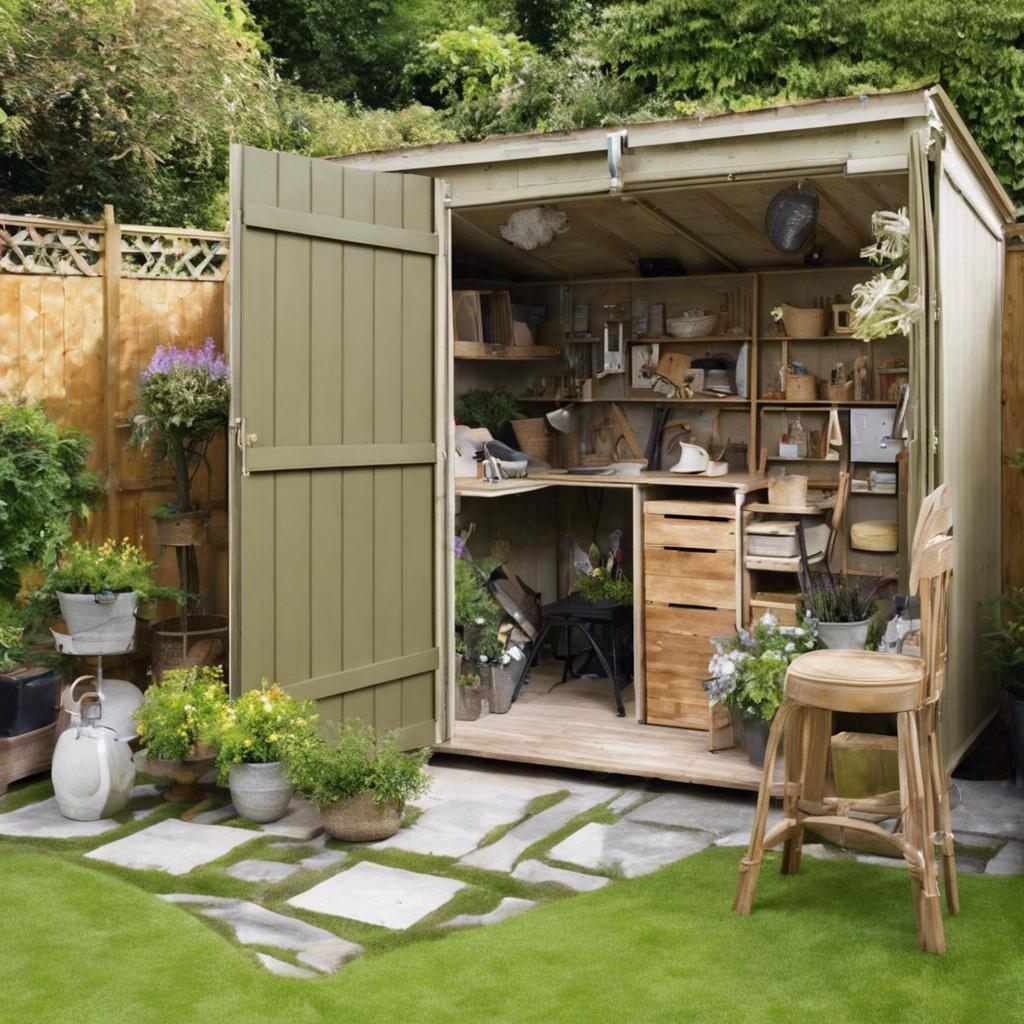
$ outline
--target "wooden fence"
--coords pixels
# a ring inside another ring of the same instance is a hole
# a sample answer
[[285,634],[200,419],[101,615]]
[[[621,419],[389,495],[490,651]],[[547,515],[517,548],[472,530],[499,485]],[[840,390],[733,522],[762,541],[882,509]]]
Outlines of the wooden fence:
[[1024,585],[1024,470],[1016,468],[1014,461],[1018,453],[1024,449],[1024,225],[1013,225],[1007,231],[1002,369],[1002,436],[1001,441],[1003,465],[1002,494],[1002,543],[1004,588]]
[[[156,558],[155,530],[149,509],[166,502],[173,489],[166,469],[158,476],[149,456],[129,446],[130,422],[139,376],[158,344],[195,345],[210,336],[222,348],[227,337],[227,235],[222,233],[117,224],[110,206],[99,224],[85,224],[0,214],[0,393],[43,402],[50,415],[85,432],[96,442],[91,463],[103,479],[108,499],[83,532],[92,539],[115,537],[141,538]],[[198,549],[204,601],[211,612],[228,610],[225,442],[222,437],[211,448],[210,494],[212,514],[210,544]],[[161,582],[177,582],[173,552],[167,551],[160,566]],[[195,493],[205,498],[207,482],[201,478]]]

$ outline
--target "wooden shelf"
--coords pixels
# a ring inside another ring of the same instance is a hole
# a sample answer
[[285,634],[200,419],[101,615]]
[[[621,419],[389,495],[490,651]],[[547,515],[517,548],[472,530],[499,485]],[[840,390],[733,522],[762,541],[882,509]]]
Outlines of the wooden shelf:
[[[806,337],[795,337],[762,332],[759,336],[759,341],[773,341],[793,343],[808,342],[829,342],[844,341],[855,342],[859,345],[870,344],[871,342],[865,342],[851,334],[834,334]],[[895,334],[886,339],[872,339],[872,341],[879,340],[905,339],[907,335]]]
[[833,463],[840,466],[841,459],[834,459],[830,459],[811,457],[786,457],[779,455],[767,455],[767,461],[801,463]]
[[601,402],[618,403],[678,404],[697,406],[735,406],[739,408],[748,407],[750,403],[749,399],[735,398],[708,399],[700,398],[689,399],[677,398],[670,398],[660,395],[651,397],[643,396],[611,396],[588,399],[571,399],[565,400],[584,404]]
[[839,402],[828,400],[813,400],[791,401],[784,399],[757,399],[758,405],[785,407],[794,410],[801,410],[814,411],[819,408],[835,407],[841,409],[868,407],[894,408],[897,403],[889,401],[863,401]]
[[627,344],[651,344],[704,343],[739,342],[748,342],[752,340],[752,335],[723,334],[719,335],[709,335],[681,338],[668,335],[626,339]]
[[521,361],[551,359],[558,359],[562,357],[562,349],[556,346],[548,346],[532,345],[500,347],[481,342],[455,341],[453,347],[455,359]]

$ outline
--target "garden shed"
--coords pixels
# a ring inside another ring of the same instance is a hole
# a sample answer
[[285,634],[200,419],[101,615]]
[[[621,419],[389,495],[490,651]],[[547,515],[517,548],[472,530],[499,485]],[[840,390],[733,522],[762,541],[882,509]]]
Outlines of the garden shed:
[[[940,482],[951,484],[957,545],[943,719],[946,760],[956,762],[992,715],[997,691],[980,667],[983,601],[1000,590],[1000,369],[1004,226],[1014,219],[1013,206],[941,88],[847,98],[704,118],[410,148],[320,161],[238,147],[233,156],[232,359],[236,372],[232,521],[233,685],[249,687],[267,675],[318,701],[326,718],[357,715],[413,744],[433,742],[458,753],[756,789],[759,773],[734,749],[699,687],[712,636],[743,626],[764,609],[792,613],[787,580],[745,550],[745,532],[764,509],[769,474],[797,472],[826,497],[846,473],[854,483],[834,558],[852,575],[906,582],[906,555],[922,497]],[[471,527],[474,552],[505,551],[506,571],[548,602],[573,586],[563,547],[566,535],[585,543],[616,530],[634,590],[631,691],[621,718],[603,682],[529,683],[509,713],[456,723],[452,582],[455,534]],[[551,470],[531,465],[527,477],[486,482],[467,469],[455,442],[453,407],[460,393],[500,387],[515,396],[534,425],[559,408],[576,417],[568,435],[535,433]],[[909,214],[909,279],[924,308],[907,330],[866,342],[851,337],[845,318],[853,289],[877,272],[860,254],[872,239],[872,214],[905,208]],[[727,465],[723,476],[685,476],[654,468],[646,442],[659,415]],[[814,232],[794,250],[766,234],[766,214],[776,199],[812,195]],[[649,461],[636,477],[585,472],[604,447],[615,461]],[[672,394],[655,390],[645,367],[672,381],[677,367],[689,373]],[[885,544],[865,543],[858,524],[895,524]],[[688,317],[702,320],[702,332],[679,335],[668,329]],[[812,329],[782,316],[788,309],[812,314]],[[813,443],[790,447],[802,430]]]

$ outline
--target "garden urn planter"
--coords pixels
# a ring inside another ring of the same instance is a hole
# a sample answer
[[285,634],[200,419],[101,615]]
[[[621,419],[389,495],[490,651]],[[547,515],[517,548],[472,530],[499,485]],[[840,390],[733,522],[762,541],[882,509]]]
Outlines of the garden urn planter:
[[145,756],[138,766],[139,771],[156,777],[170,780],[173,784],[164,794],[164,799],[171,802],[197,803],[205,799],[206,795],[198,786],[198,781],[212,769],[216,758],[215,748],[201,744],[195,744],[186,757],[178,759],[165,759]]
[[229,785],[232,803],[241,817],[254,823],[268,823],[276,821],[283,817],[295,789],[285,776],[283,761],[269,763],[244,763],[232,765],[229,770]]
[[367,842],[383,840],[395,834],[401,826],[404,807],[389,801],[375,802],[370,794],[363,793],[332,804],[320,805],[320,813],[324,828],[333,838],[350,842]]
[[832,650],[863,650],[867,640],[871,619],[869,618],[858,622],[838,622],[832,623],[819,621],[817,625],[819,641],[826,648]]
[[471,686],[458,685],[457,689],[455,711],[455,717],[457,721],[475,721],[481,716],[483,699],[487,688],[481,685]]
[[127,651],[133,644],[136,623],[135,614],[138,604],[138,594],[134,592],[120,593],[78,594],[58,592],[58,598],[63,618],[69,634],[75,639],[88,640],[96,644],[96,649],[111,654]]

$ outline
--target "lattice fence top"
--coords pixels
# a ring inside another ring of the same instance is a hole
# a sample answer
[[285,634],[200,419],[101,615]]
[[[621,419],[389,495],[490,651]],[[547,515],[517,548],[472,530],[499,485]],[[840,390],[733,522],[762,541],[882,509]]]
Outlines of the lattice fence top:
[[[105,271],[104,256],[105,226],[66,222],[0,214],[0,272],[73,276],[102,276]],[[228,270],[228,236],[222,233],[130,225],[120,227],[120,273],[121,277],[197,280],[223,280]]]

